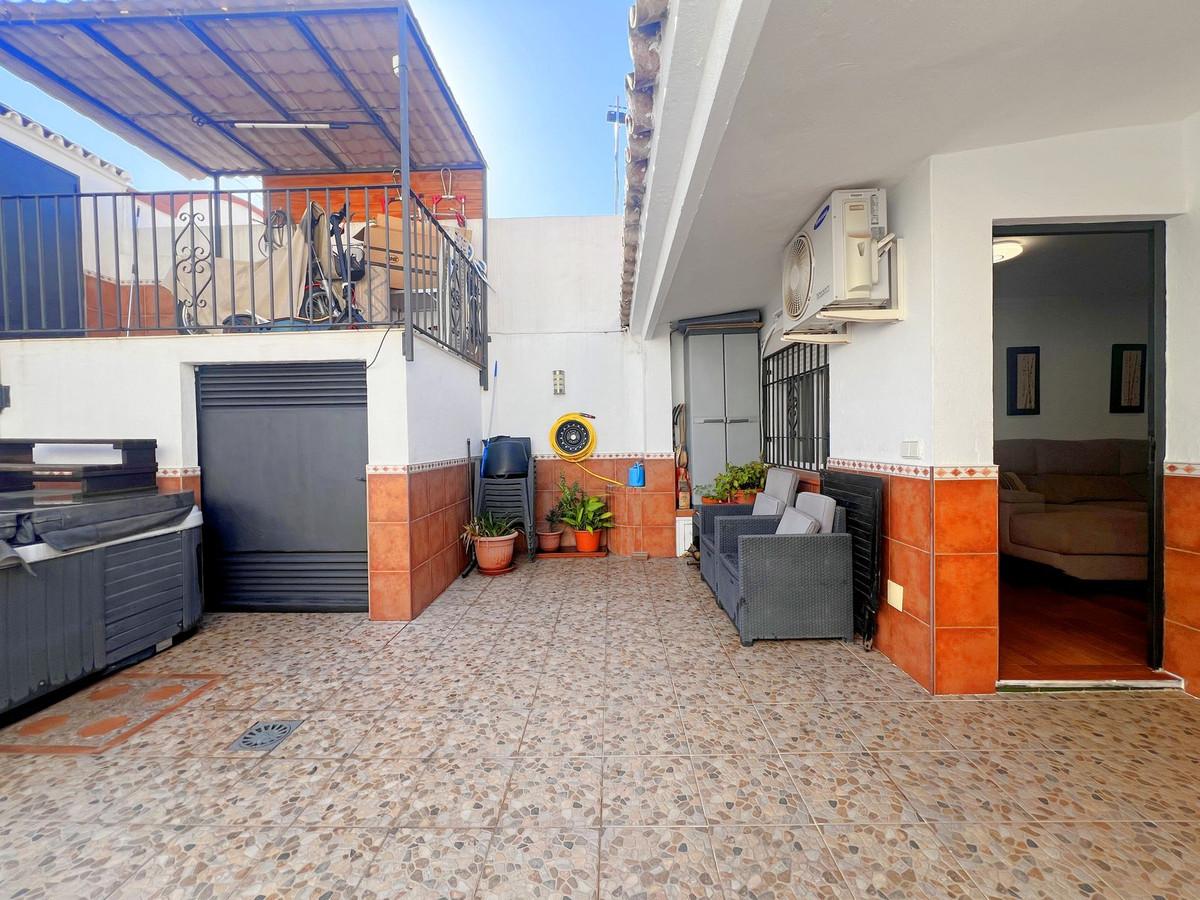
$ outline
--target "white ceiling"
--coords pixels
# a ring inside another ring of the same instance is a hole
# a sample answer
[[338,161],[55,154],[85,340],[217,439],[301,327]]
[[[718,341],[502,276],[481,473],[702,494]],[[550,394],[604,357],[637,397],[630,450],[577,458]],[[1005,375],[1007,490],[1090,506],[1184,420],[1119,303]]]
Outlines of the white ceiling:
[[997,239],[1020,242],[1024,249],[1020,256],[993,266],[993,300],[999,304],[1009,301],[1074,298],[1091,301],[1112,300],[1146,303],[1151,287],[1151,240],[1146,232],[1108,232],[1027,236],[1006,236]]
[[702,194],[671,282],[647,324],[659,329],[677,318],[776,303],[780,250],[829,190],[840,187],[895,184],[928,155],[1104,128],[1178,120],[1200,108],[1200,5],[1196,0],[1157,0],[1148,6],[1117,0],[773,0],[706,183],[688,188]]

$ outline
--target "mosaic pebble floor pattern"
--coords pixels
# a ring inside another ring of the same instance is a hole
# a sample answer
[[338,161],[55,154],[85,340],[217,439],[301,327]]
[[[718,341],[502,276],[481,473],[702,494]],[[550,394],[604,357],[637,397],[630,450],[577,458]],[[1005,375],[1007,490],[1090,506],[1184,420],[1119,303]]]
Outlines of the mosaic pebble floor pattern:
[[[1042,693],[934,700],[879,654],[834,642],[762,642],[744,649],[695,570],[677,561],[612,559],[528,564],[506,577],[459,580],[413,624],[371,623],[355,614],[210,614],[195,637],[95,687],[128,683],[128,673],[168,680],[199,672],[220,677],[201,694],[114,745],[74,754],[0,753],[0,898],[455,898],[882,897],[1194,898],[1200,896],[1200,702],[1177,692]],[[260,720],[302,720],[299,729],[268,754],[229,750],[236,737]],[[18,723],[0,732],[0,744],[13,744]],[[69,712],[85,701],[77,695],[58,704]]]

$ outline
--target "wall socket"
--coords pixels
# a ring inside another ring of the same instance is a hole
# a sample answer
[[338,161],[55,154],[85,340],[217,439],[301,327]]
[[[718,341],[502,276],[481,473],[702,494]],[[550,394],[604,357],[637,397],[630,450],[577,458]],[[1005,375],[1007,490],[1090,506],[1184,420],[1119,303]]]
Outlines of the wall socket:
[[901,611],[903,610],[903,586],[894,582],[889,579],[887,582],[887,593],[886,598],[889,605]]

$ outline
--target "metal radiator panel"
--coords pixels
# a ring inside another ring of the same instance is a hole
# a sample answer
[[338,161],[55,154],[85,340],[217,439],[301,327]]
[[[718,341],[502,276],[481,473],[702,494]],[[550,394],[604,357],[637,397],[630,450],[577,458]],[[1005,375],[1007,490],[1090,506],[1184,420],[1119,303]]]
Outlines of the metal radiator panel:
[[879,604],[882,554],[882,500],[883,482],[879,477],[824,470],[821,474],[821,493],[832,498],[846,510],[847,529],[853,539],[853,587],[856,631],[868,645],[873,641]]

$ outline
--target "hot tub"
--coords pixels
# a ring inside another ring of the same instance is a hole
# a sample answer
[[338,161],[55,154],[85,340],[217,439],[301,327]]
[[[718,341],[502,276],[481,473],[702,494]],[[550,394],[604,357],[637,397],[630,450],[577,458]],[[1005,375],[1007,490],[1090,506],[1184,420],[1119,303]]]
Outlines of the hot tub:
[[93,497],[59,491],[35,490],[0,494],[0,714],[89,675],[136,660],[198,624],[202,613],[201,513],[194,505],[191,492],[110,494]]

